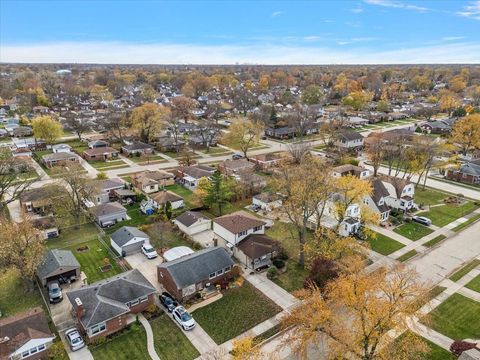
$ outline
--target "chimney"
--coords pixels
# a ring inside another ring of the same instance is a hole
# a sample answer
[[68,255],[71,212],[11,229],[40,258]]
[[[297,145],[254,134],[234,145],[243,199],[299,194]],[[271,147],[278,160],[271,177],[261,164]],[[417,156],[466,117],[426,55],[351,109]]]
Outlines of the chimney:
[[76,310],[76,318],[80,320],[85,314],[85,310],[82,301],[79,299],[81,298],[75,298]]

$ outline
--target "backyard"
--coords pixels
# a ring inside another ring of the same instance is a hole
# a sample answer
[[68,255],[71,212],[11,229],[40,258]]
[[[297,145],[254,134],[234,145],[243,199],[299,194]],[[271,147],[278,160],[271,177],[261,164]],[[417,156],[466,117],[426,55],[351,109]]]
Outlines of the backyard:
[[85,242],[93,239],[97,239],[99,232],[95,225],[92,223],[87,223],[80,225],[76,226],[72,226],[65,228],[60,228],[60,236],[56,238],[50,239],[47,242],[47,247],[52,248],[62,248]]
[[201,206],[201,201],[193,192],[178,184],[173,184],[175,185],[166,186],[166,189],[180,196],[184,199],[185,206],[190,209],[193,209],[198,207]]
[[433,224],[437,226],[442,227],[472,212],[479,207],[472,202],[468,201],[463,204],[459,206],[451,204],[447,204],[430,208],[429,211],[419,213],[419,215],[431,219]]
[[249,283],[245,281],[243,286],[227,290],[223,297],[211,304],[197,310],[193,312],[193,317],[200,325],[212,338],[218,345],[241,334],[258,324],[272,317],[282,310],[275,304],[256,289]]
[[130,219],[129,220],[121,221],[117,223],[113,226],[105,230],[106,234],[111,234],[120,228],[124,226],[130,226],[137,227],[141,225],[146,224],[152,223],[154,219],[154,215],[148,216],[144,214],[140,211],[140,206],[137,202],[137,204],[127,205],[123,206],[127,209],[127,215]]
[[162,314],[157,318],[150,321],[154,337],[155,351],[162,360],[192,360],[196,358],[200,355],[198,352],[181,330],[166,314]]
[[374,232],[373,234],[368,236],[367,241],[370,246],[372,250],[383,255],[388,255],[406,246],[401,243],[382,234]]
[[459,294],[455,293],[442,303],[429,314],[428,317],[430,321],[429,326],[434,330],[449,337],[454,340],[471,339],[476,339],[480,338],[480,327],[477,321],[472,321],[472,319],[478,319],[478,314],[480,314],[480,303]]
[[402,224],[394,229],[393,231],[413,241],[416,241],[433,232],[433,230],[429,228],[418,223],[412,221],[412,222]]
[[115,336],[110,340],[98,346],[90,346],[91,352],[95,360],[122,360],[145,359],[150,359],[147,349],[146,333],[142,325],[132,324],[130,328],[119,335]]
[[19,274],[16,270],[11,269],[1,273],[0,274],[0,307],[1,317],[10,316],[22,311],[28,310],[38,306],[42,306],[43,304],[41,296],[36,286],[34,286],[33,290],[28,291],[23,280],[21,278]]

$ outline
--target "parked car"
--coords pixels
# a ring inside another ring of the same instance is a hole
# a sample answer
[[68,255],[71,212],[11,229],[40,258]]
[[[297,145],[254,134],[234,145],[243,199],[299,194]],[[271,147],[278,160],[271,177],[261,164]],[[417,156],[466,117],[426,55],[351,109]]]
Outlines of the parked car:
[[235,153],[232,155],[232,159],[234,160],[238,160],[243,158],[244,156],[240,153]]
[[79,332],[76,328],[68,329],[65,333],[65,337],[72,351],[76,351],[84,347],[85,343],[82,337]]
[[428,218],[420,216],[415,216],[411,219],[416,222],[426,226],[430,226],[432,223],[432,221]]
[[163,292],[160,296],[159,294],[159,299],[161,303],[167,310],[167,311],[171,313],[179,304],[178,303],[169,293],[165,292]]
[[60,287],[58,282],[52,282],[47,285],[49,298],[50,303],[57,303],[62,301],[63,299],[63,295]]
[[157,257],[158,255],[158,254],[154,248],[149,244],[143,244],[141,248],[141,249],[143,253],[148,259],[152,259]]
[[196,324],[192,316],[187,312],[183,306],[177,306],[173,311],[173,317],[184,330],[190,330],[194,328]]

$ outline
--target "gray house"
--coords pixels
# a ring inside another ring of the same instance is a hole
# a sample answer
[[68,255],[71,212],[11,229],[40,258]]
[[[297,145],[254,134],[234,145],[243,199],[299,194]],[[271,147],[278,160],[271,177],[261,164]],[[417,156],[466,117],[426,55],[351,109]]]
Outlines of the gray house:
[[112,202],[110,203],[101,204],[92,208],[91,211],[94,217],[95,222],[102,227],[107,227],[112,225],[120,221],[123,221],[127,219],[127,211],[120,203],[116,202]]
[[44,287],[48,282],[62,280],[65,282],[71,280],[74,276],[76,279],[80,278],[80,265],[79,263],[71,251],[67,250],[63,250],[53,249],[46,252],[43,260],[37,269],[37,276]]
[[137,253],[141,251],[141,247],[145,242],[149,243],[149,236],[145,233],[134,227],[124,226],[110,235],[110,242],[113,249],[121,256],[125,256]]

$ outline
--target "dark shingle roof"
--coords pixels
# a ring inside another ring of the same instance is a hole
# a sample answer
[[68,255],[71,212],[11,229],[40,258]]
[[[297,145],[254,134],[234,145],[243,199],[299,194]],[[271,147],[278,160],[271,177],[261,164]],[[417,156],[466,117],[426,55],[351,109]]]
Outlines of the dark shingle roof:
[[136,269],[134,269],[112,277],[67,293],[67,297],[75,310],[77,306],[75,299],[79,298],[84,306],[85,314],[80,320],[85,327],[89,327],[99,323],[129,312],[129,308],[125,305],[130,301],[135,300],[143,296],[147,296],[156,292],[155,287]]
[[81,268],[79,263],[71,251],[67,250],[52,249],[54,250],[49,250],[45,253],[44,258],[42,262],[37,269],[37,275],[41,278],[48,277],[48,275],[60,268],[67,267]]
[[123,148],[130,151],[137,150],[149,149],[153,149],[155,147],[151,145],[141,142],[134,142],[133,144],[121,146]]
[[150,238],[147,234],[136,228],[135,227],[123,226],[110,235],[110,238],[120,247],[124,245],[128,242],[135,237],[144,238]]
[[348,141],[357,140],[363,139],[363,137],[360,133],[353,131],[343,131],[338,134],[339,138],[342,138]]
[[263,256],[279,250],[279,243],[273,239],[266,235],[260,234],[251,234],[241,241],[237,246],[241,251],[251,259],[256,259]]
[[101,204],[93,208],[92,207],[92,212],[98,217],[106,215],[113,214],[119,212],[126,212],[126,210],[120,203],[116,202],[113,202],[109,203]]
[[249,216],[242,212],[233,213],[216,218],[213,221],[232,233],[237,234],[243,231],[246,231],[255,227],[265,225],[265,222],[256,218]]
[[209,218],[204,215],[200,212],[186,211],[175,219],[175,221],[180,223],[188,227],[195,223],[196,222],[200,219],[210,220],[209,219]]
[[234,263],[224,248],[218,247],[213,247],[211,248],[203,249],[193,254],[185,256],[175,260],[158,265],[159,268],[164,268],[170,273],[178,288],[183,288],[189,285],[195,284],[203,280],[208,279],[210,274],[224,268],[235,265]]

